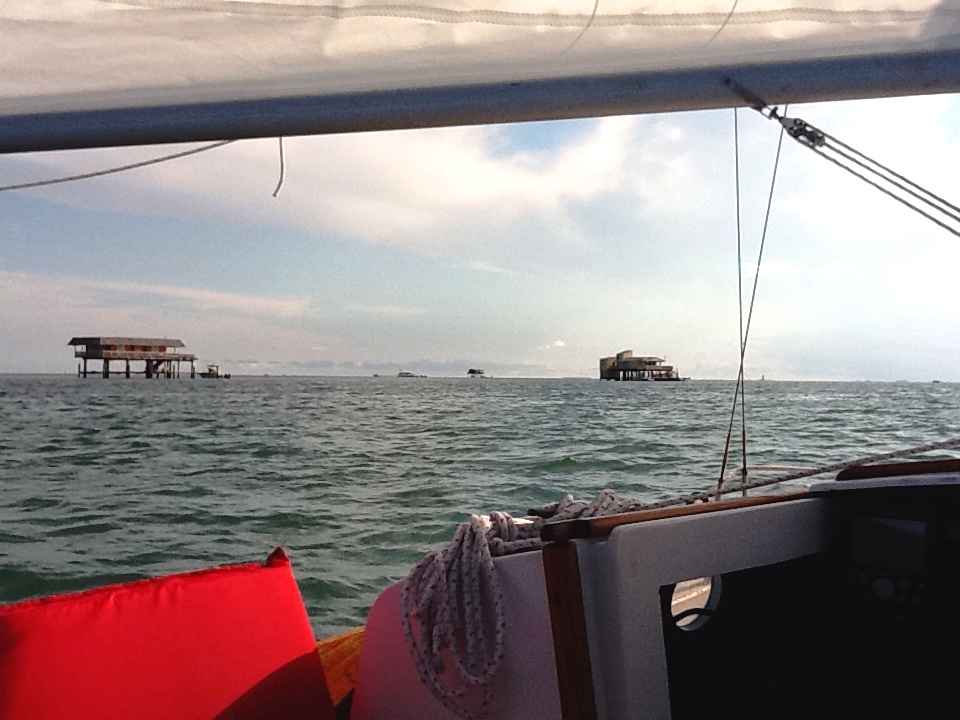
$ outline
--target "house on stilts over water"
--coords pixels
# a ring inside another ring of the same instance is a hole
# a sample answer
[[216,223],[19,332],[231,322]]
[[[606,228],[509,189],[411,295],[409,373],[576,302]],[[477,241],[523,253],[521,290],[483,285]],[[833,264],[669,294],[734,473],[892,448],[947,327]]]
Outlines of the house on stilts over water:
[[678,371],[672,366],[663,364],[666,359],[652,356],[633,356],[632,350],[625,350],[612,357],[600,358],[600,379],[605,380],[658,381],[677,381],[690,379],[680,377]]
[[[190,378],[196,377],[196,355],[175,351],[185,345],[180,339],[124,337],[74,337],[67,344],[75,347],[75,357],[83,359],[77,369],[78,377],[85,377],[97,371],[88,368],[88,360],[101,360],[100,372],[104,378],[110,378],[112,363],[116,362],[123,363],[121,373],[128,378],[133,374],[143,374],[146,378],[161,377],[169,378],[180,377],[181,363],[190,363]],[[131,362],[144,362],[144,369],[140,371],[131,369]]]

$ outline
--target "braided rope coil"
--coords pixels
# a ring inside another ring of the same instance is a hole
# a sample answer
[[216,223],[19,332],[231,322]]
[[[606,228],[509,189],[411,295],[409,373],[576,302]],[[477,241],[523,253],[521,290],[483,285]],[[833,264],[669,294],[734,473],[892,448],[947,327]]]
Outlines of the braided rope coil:
[[638,500],[620,500],[613,491],[603,490],[591,501],[576,500],[569,495],[559,502],[533,511],[533,516],[517,519],[504,512],[493,512],[489,516],[473,515],[459,527],[449,545],[430,552],[408,575],[401,589],[400,608],[404,634],[422,681],[444,706],[459,717],[470,719],[484,717],[492,699],[492,685],[503,661],[505,629],[503,610],[504,600],[493,558],[543,547],[540,534],[543,523],[633,511],[646,506]]

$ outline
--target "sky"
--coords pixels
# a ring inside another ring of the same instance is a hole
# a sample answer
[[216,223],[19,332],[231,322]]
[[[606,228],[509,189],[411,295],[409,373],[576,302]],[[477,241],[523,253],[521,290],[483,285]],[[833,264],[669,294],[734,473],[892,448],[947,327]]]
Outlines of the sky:
[[[736,378],[739,357],[738,279],[734,113],[719,111],[284,139],[286,172],[280,194],[278,139],[242,141],[193,156],[101,178],[0,194],[0,373],[73,373],[77,362],[67,343],[72,336],[178,337],[199,360],[235,374],[366,375],[409,371],[435,376],[463,376],[473,366],[499,377],[598,377],[598,358],[624,350],[662,357],[692,378]],[[779,163],[745,360],[747,378],[788,379],[960,381],[960,240],[787,138]],[[960,99],[953,95],[797,106],[789,111],[955,203],[960,155]],[[741,236],[744,306],[749,304],[780,128],[751,110],[739,114]],[[0,158],[0,185],[103,170],[197,146],[150,147],[12,155]]]

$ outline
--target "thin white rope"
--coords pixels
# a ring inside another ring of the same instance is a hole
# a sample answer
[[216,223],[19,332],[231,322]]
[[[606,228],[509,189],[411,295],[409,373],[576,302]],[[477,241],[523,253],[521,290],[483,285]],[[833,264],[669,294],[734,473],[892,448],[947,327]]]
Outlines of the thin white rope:
[[[823,474],[838,472],[847,468],[862,465],[881,463],[886,461],[960,446],[960,437],[947,440],[931,443],[907,449],[880,454],[849,461],[811,468],[797,470],[784,475],[750,484],[751,489],[768,486]],[[689,495],[671,500],[650,504],[649,509],[709,500],[714,497],[720,498],[722,492],[735,492],[743,489],[742,485],[723,487],[718,485],[713,490]]]
[[[745,415],[745,395],[746,389],[742,383],[744,356],[746,347],[744,331],[743,296],[742,250],[742,224],[741,201],[742,192],[740,180],[739,123],[738,124],[739,108],[734,108],[735,163],[736,185],[737,262],[738,270],[738,297],[740,358],[739,377],[741,420],[741,456],[742,484],[749,484],[747,440],[747,423]],[[732,17],[736,7],[736,2],[730,13]],[[744,497],[748,493],[744,489]]]
[[161,163],[201,153],[236,142],[234,139],[210,144],[189,150],[154,158],[144,161],[87,173],[44,180],[0,186],[0,192],[27,189],[83,180],[127,171]]
[[734,1],[728,13],[720,25],[712,36],[705,44],[706,45],[710,44],[720,35],[730,22],[733,17],[737,7],[739,0],[734,0]]
[[593,24],[598,12],[600,0],[595,0],[592,12],[588,20],[582,29],[576,37],[560,54],[563,55],[570,51],[583,37]]
[[285,180],[285,170],[286,164],[285,151],[283,139],[281,135],[278,139],[279,143],[279,176],[278,183],[273,193],[273,197],[276,198],[280,192]]
[[724,482],[739,476],[741,477],[748,473],[757,472],[776,472],[799,471],[804,471],[810,469],[810,466],[781,465],[751,465],[746,470],[746,474],[743,468],[734,468],[728,471],[724,477]]
[[[742,329],[740,351],[739,368],[733,400],[733,405],[726,438],[717,488],[717,499],[719,499],[726,470],[729,453],[733,423],[735,416],[738,397],[742,397],[744,381],[744,365],[746,348],[749,338],[757,292],[760,272],[770,219],[773,199],[785,131],[781,127],[774,163],[757,261],[745,328]],[[746,436],[745,427],[742,427],[743,437],[743,467],[746,468]],[[739,174],[738,175],[737,193],[739,198]],[[748,482],[749,477],[745,470],[744,477]],[[739,148],[737,144],[736,151],[739,156]],[[739,233],[738,235],[738,254],[739,252]],[[746,482],[741,486],[746,489]],[[739,163],[737,167],[739,172]]]
[[[410,573],[401,587],[400,612],[405,637],[421,680],[446,709],[467,720],[484,718],[492,701],[492,686],[503,661],[505,641],[504,597],[494,562],[495,557],[543,548],[540,531],[548,523],[710,501],[719,494],[720,488],[651,503],[631,498],[620,498],[611,490],[603,490],[591,501],[575,500],[570,494],[561,501],[530,512],[532,516],[516,519],[500,511],[487,516],[473,515],[459,527],[451,543],[428,554]],[[784,465],[771,465],[749,468],[755,471],[789,471],[786,475],[750,483],[752,489],[842,470],[849,467],[880,462],[960,446],[960,437],[814,468]],[[722,489],[732,493],[745,489],[735,484]],[[739,467],[732,474],[743,472]]]

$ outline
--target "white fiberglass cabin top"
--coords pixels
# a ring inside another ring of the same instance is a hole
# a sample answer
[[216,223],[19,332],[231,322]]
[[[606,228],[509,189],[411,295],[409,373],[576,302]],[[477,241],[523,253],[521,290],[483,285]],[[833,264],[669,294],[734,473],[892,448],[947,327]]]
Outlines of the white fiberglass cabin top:
[[[503,665],[495,681],[489,717],[586,719],[801,718],[878,718],[935,717],[953,702],[952,678],[960,668],[960,618],[952,611],[960,596],[960,463],[953,460],[857,468],[849,481],[818,484],[810,490],[566,522],[544,532],[555,539],[544,550],[497,559],[505,597],[506,641]],[[370,611],[351,718],[454,718],[420,682],[400,626],[398,584],[384,592]],[[711,578],[709,595],[693,623],[675,620],[674,589],[679,582],[700,578]],[[871,474],[891,474],[896,477],[870,478]]]

